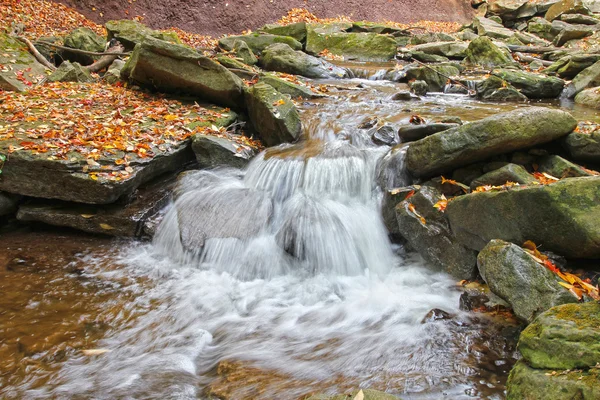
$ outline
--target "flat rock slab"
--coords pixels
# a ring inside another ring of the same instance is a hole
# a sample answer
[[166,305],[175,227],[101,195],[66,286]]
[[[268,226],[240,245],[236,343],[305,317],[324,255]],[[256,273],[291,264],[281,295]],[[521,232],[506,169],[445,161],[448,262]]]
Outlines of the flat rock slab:
[[46,77],[46,70],[44,66],[38,62],[28,51],[26,45],[18,40],[3,33],[0,33],[0,73],[0,89],[10,91],[26,91],[41,80]]
[[307,34],[306,51],[311,54],[317,55],[326,50],[335,55],[344,57],[346,60],[369,61],[387,61],[391,60],[396,56],[397,48],[396,41],[390,36],[373,33],[327,33],[320,29],[316,29],[309,26]]

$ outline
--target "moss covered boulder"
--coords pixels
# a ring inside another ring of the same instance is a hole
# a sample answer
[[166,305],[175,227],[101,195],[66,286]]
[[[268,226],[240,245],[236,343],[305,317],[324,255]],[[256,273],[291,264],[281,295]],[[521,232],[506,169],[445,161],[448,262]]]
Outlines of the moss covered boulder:
[[596,109],[600,109],[600,87],[595,87],[597,88],[592,88],[581,91],[575,98],[575,103],[582,105],[592,108]]
[[498,77],[492,75],[487,78],[476,82],[475,87],[477,95],[482,100],[498,102],[524,102],[528,100],[526,96],[524,95],[513,86],[509,84],[505,81]]
[[600,363],[600,304],[593,302],[569,304],[553,308],[538,316],[521,334],[518,346],[519,350],[529,365],[539,369],[558,369],[562,370],[593,367]]
[[324,60],[307,54],[301,51],[296,51],[286,44],[275,44],[266,48],[260,60],[260,66],[267,70],[281,72],[298,75],[310,78],[322,79],[323,78],[342,78],[346,76],[346,70],[336,66]]
[[500,114],[429,136],[421,140],[412,143],[407,152],[407,169],[413,176],[420,177],[431,176],[451,170],[475,162],[484,160],[492,156],[534,146],[552,141],[571,133],[578,123],[568,112],[539,107],[532,107]]
[[46,77],[46,68],[41,64],[29,53],[26,45],[14,38],[3,33],[0,33],[0,47],[3,51],[0,51],[0,89],[8,91],[25,91]]
[[125,46],[126,50],[130,50],[134,48],[136,44],[143,42],[147,38],[154,38],[173,43],[182,43],[176,33],[172,32],[164,32],[153,30],[136,21],[130,20],[110,20],[105,25],[108,34],[106,39],[109,41],[114,38],[120,41]]
[[466,52],[469,45],[468,43],[460,41],[448,41],[446,42],[437,42],[427,43],[415,46],[410,49],[417,52],[418,52],[450,58],[455,58],[462,59],[466,57]]
[[520,244],[530,239],[545,249],[572,258],[589,258],[594,259],[600,257],[600,177],[581,177],[564,179],[551,185],[540,186],[514,187],[506,191],[492,191],[461,196],[449,203],[446,211],[453,231],[461,243],[472,249],[481,250],[490,240],[499,239]]
[[[89,28],[85,27],[74,29],[69,35],[67,35],[64,40],[64,46],[72,48],[92,52],[103,52],[107,41],[105,38],[97,34]],[[88,65],[93,63],[94,59],[92,56],[71,52],[67,50],[62,50],[60,53],[63,58],[70,61],[79,63],[83,65]]]
[[346,60],[369,61],[388,61],[395,58],[397,50],[397,45],[395,40],[390,36],[373,33],[348,33],[342,32],[330,33],[326,33],[309,25],[307,33],[306,51],[311,54],[317,55],[326,50],[335,55],[344,57]]
[[263,32],[275,35],[282,36],[287,36],[292,38],[301,43],[303,43],[306,41],[307,31],[307,24],[304,22],[297,22],[299,23],[288,24],[290,25],[269,24],[262,27],[258,32]]
[[487,173],[473,180],[470,185],[472,189],[482,186],[501,186],[508,182],[512,182],[527,185],[534,184],[538,181],[530,174],[529,174],[525,168],[519,165],[510,163],[502,167]]
[[244,63],[248,65],[253,65],[257,64],[258,60],[254,53],[250,48],[246,42],[242,40],[234,41],[233,50],[237,58],[240,59]]
[[549,155],[540,158],[538,164],[538,171],[561,179],[566,178],[575,177],[592,176],[592,173],[580,166],[562,157],[555,155]]
[[302,128],[299,113],[295,106],[288,96],[284,96],[271,86],[265,83],[257,83],[246,90],[245,95],[249,118],[253,128],[260,136],[263,142],[269,146],[273,146],[283,143],[296,141],[301,136]]
[[511,57],[492,42],[492,40],[487,37],[480,37],[470,42],[466,51],[466,62],[469,64],[482,66],[486,68],[490,68],[502,66],[513,65],[514,63]]
[[523,71],[508,69],[500,69],[492,72],[497,76],[521,91],[526,96],[531,99],[556,98],[560,95],[564,87],[565,83],[562,79],[541,74]]
[[324,95],[314,92],[310,87],[300,80],[297,80],[295,83],[278,77],[275,75],[270,73],[266,73],[260,76],[259,81],[267,84],[271,86],[281,93],[290,96],[294,99],[301,98],[307,99],[311,98],[326,97]]
[[131,80],[141,85],[167,92],[179,92],[193,95],[216,104],[237,108],[241,108],[243,104],[243,82],[223,66],[216,62],[185,46],[169,43],[160,39],[148,38],[136,46],[129,60],[121,72],[122,79]]
[[564,139],[563,145],[567,150],[572,158],[576,160],[588,162],[600,163],[600,131],[595,131],[591,133],[573,132]]
[[224,49],[230,51],[234,50],[236,41],[244,41],[255,54],[260,54],[268,47],[277,43],[282,43],[287,45],[294,50],[302,50],[302,44],[293,38],[288,36],[284,36],[269,34],[253,33],[248,35],[230,36],[225,37],[219,40],[219,46]]
[[95,79],[91,74],[89,70],[78,63],[72,63],[68,61],[64,61],[48,78],[48,81],[53,82],[71,82],[90,83],[95,81]]
[[480,274],[492,292],[510,304],[515,314],[523,320],[530,322],[541,313],[555,306],[574,302],[578,300],[558,283],[559,279],[556,275],[535,260],[521,248],[514,244],[500,240],[492,240],[482,249],[477,258],[477,263]]
[[415,66],[406,69],[406,79],[410,81],[414,80],[417,81],[423,81],[427,83],[429,92],[442,92],[448,80],[445,76],[450,76],[448,77],[456,76],[460,73],[458,68],[452,65],[444,64],[440,64],[438,65],[432,65],[427,67],[421,66]]
[[534,369],[527,365],[526,361],[519,361],[511,371],[507,384],[507,400],[595,400],[600,399],[600,369],[593,369],[582,371],[563,371]]

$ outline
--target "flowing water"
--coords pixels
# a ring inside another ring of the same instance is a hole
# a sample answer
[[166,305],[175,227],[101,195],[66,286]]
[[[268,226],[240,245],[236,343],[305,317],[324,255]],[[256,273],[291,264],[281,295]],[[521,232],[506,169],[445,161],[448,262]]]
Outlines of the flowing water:
[[[406,399],[475,398],[502,399],[507,374],[515,360],[515,327],[480,314],[465,313],[458,308],[460,293],[450,276],[430,271],[419,257],[390,242],[380,216],[381,191],[377,177],[388,147],[373,145],[367,130],[357,128],[367,116],[398,126],[417,113],[427,119],[458,115],[467,122],[518,106],[484,104],[462,96],[438,94],[413,102],[390,102],[389,97],[406,86],[391,82],[355,79],[335,83],[328,98],[301,103],[305,139],[299,144],[267,149],[242,170],[226,169],[186,173],[152,244],[84,238],[72,233],[5,233],[6,255],[0,280],[2,311],[0,315],[0,397],[38,399],[191,399],[213,397],[229,399],[299,399],[312,392],[334,393],[357,387],[371,387],[399,395]],[[423,319],[435,307],[450,313],[452,319],[432,321]],[[409,183],[401,173],[394,178],[393,186]]]

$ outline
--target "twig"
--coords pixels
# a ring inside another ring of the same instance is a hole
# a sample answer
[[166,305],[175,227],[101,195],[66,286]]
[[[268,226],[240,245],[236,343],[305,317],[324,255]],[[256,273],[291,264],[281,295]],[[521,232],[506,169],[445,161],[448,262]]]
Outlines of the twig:
[[76,49],[68,47],[53,44],[48,42],[42,41],[36,41],[36,45],[37,44],[48,46],[68,51],[74,53],[87,55],[94,56],[127,56],[131,54],[130,52],[94,52]]
[[112,64],[118,56],[113,54],[118,54],[124,51],[124,47],[121,43],[117,41],[113,46],[107,49],[107,54],[103,56],[91,65],[85,67],[91,72],[98,72]]
[[47,68],[53,71],[56,70],[56,66],[55,66],[48,61],[35,47],[32,43],[31,41],[26,38],[19,36],[15,36],[15,38],[25,43],[32,54],[37,60],[39,62]]

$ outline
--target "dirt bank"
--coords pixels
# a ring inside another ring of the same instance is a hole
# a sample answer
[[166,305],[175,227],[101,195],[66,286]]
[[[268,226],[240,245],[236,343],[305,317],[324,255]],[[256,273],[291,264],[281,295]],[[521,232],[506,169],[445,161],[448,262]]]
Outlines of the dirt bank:
[[111,19],[131,18],[138,15],[144,17],[143,22],[155,29],[177,27],[194,33],[211,34],[218,34],[240,32],[246,29],[255,29],[265,24],[274,22],[293,8],[306,8],[319,17],[323,18],[347,15],[357,20],[409,22],[423,20],[458,22],[467,21],[472,15],[473,11],[468,0],[315,0],[193,0],[164,0],[160,1],[146,0],[109,0],[105,1],[91,0],[59,0],[59,2],[74,8],[97,23],[103,23]]

